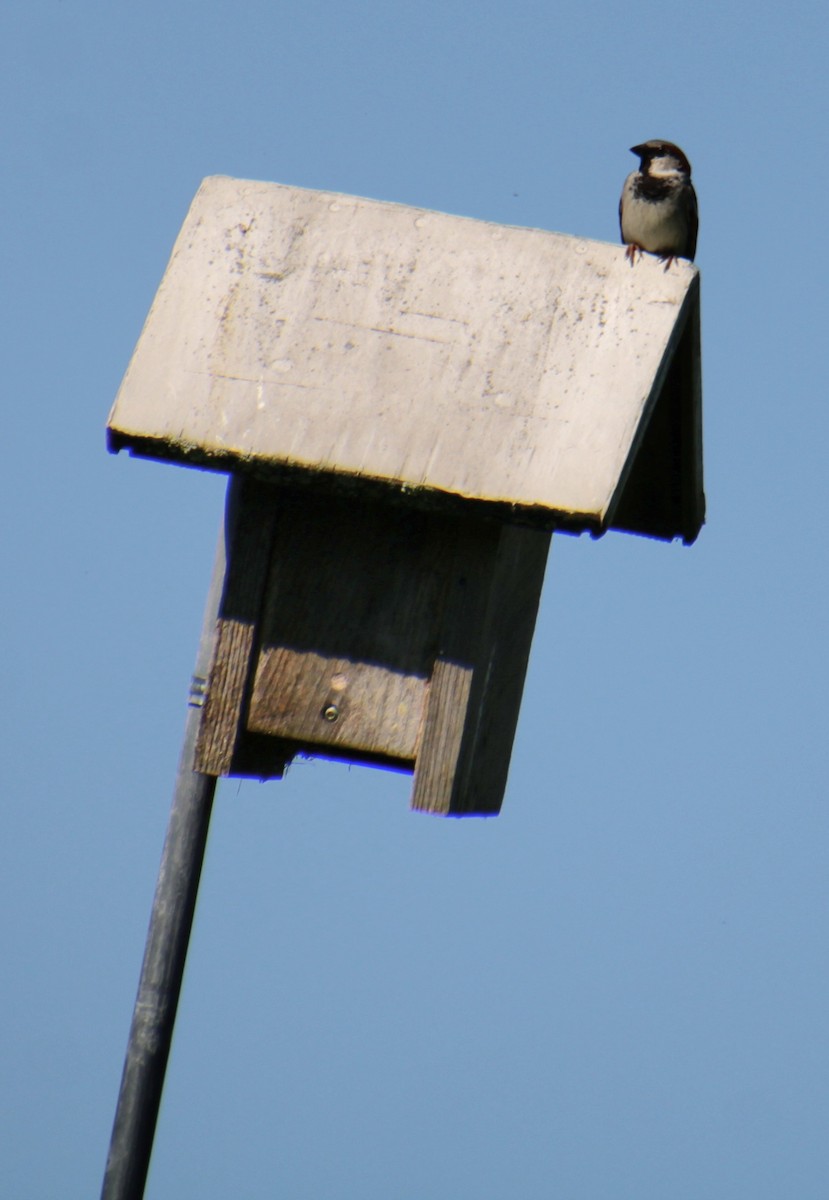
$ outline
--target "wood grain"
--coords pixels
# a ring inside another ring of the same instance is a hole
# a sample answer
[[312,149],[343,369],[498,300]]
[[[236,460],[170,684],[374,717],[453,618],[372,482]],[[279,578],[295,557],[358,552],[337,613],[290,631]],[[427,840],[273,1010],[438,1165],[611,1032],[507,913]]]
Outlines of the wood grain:
[[[678,261],[668,270],[646,255],[632,269],[619,246],[340,195],[218,177],[205,180],[185,222],[109,420],[109,446],[225,468],[323,472],[499,506],[508,519],[517,511],[547,527],[604,529],[659,388],[681,310],[699,275],[692,265]],[[650,533],[687,536],[660,513]],[[699,377],[691,380],[698,403]]]
[[231,484],[226,523],[227,562],[217,633],[198,739],[198,769],[204,773],[279,776],[295,753],[307,753],[414,769],[413,808],[453,815],[498,812],[502,799],[550,535],[482,518],[472,509],[465,514],[431,513],[302,489],[298,493],[244,477]]
[[436,557],[445,518],[396,507],[303,492],[283,504],[275,534],[262,627],[262,641],[249,708],[249,729],[319,747],[347,748],[412,763],[414,759],[436,640],[435,624],[444,584]]
[[444,648],[434,667],[421,749],[416,764],[412,808],[447,815],[495,815],[501,810],[550,540],[549,533],[512,526],[479,524],[465,530],[463,548],[466,561],[456,577],[464,586],[445,613]]
[[224,775],[229,774],[244,725],[244,712],[249,679],[258,637],[257,628],[264,600],[264,591],[278,501],[276,490],[251,478],[235,477],[229,483],[225,518],[227,555],[225,578],[217,625],[216,640],[196,747],[195,769],[206,774]]

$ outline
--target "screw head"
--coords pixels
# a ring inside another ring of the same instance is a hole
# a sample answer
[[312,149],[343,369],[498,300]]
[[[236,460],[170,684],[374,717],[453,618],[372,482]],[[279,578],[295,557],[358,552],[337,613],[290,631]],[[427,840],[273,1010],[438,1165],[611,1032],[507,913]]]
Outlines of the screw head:
[[339,708],[334,704],[329,704],[323,708],[321,715],[323,719],[331,723],[336,722],[340,715]]

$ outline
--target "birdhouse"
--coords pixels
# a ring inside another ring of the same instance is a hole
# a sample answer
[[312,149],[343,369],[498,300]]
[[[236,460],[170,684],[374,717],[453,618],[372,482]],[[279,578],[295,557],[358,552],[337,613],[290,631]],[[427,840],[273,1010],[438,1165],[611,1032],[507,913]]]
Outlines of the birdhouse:
[[195,767],[204,774],[278,777],[300,752],[413,771],[413,807],[453,815],[497,813],[501,805],[551,533],[620,530],[692,543],[703,522],[698,271],[683,261],[669,267],[646,255],[630,266],[622,247],[335,194],[218,177],[203,182],[182,229],[108,422],[109,449],[229,472],[225,574],[211,667],[198,689],[201,708]]

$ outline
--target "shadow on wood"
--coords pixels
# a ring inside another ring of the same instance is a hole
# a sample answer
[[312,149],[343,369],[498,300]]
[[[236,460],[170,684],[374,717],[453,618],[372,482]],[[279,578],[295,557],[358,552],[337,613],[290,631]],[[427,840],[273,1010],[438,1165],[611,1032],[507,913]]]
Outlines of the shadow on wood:
[[397,505],[303,490],[291,491],[246,476],[232,480],[229,493],[229,541],[227,575],[197,749],[197,769],[205,773],[279,777],[293,756],[303,753],[414,771],[413,808],[448,814],[494,814],[500,810],[550,538],[549,533],[511,526],[472,514],[439,514]]

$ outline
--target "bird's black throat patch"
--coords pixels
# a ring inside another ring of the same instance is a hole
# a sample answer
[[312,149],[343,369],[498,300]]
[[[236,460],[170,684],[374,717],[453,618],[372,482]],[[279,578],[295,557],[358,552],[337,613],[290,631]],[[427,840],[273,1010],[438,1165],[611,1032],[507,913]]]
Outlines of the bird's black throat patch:
[[653,202],[662,201],[676,189],[678,183],[669,179],[659,178],[640,172],[634,182],[634,194],[637,199]]

